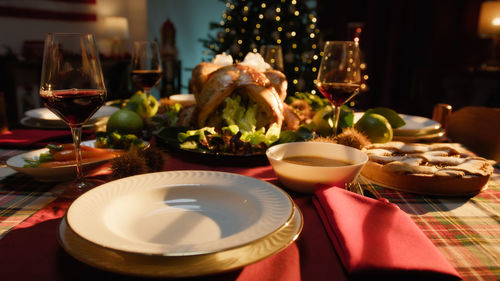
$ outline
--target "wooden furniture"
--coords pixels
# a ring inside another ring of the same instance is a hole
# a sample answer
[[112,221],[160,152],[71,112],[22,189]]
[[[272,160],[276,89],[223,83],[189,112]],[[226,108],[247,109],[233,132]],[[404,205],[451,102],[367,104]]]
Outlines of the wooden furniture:
[[480,106],[465,106],[450,115],[446,129],[447,131],[447,135],[452,141],[461,143],[468,147],[474,152],[483,157],[500,162],[500,108],[496,108]]

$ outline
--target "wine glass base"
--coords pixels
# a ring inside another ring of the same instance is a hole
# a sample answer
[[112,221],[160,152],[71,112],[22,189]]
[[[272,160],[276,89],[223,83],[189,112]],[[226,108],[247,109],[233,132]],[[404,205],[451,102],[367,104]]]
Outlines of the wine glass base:
[[85,179],[84,183],[78,183],[74,181],[61,183],[56,185],[51,191],[52,194],[57,197],[67,199],[75,199],[86,192],[106,182],[101,180],[95,179]]

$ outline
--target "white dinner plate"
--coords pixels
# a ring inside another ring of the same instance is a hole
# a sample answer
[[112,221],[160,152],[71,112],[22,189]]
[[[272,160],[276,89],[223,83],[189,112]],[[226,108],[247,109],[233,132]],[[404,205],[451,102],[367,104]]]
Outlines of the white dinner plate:
[[[36,159],[41,153],[45,153],[49,151],[46,147],[41,149],[35,150],[14,156],[6,161],[7,166],[21,173],[31,176],[40,181],[49,182],[61,182],[71,180],[76,177],[76,165],[72,165],[49,168],[25,168],[26,162],[24,159]],[[98,161],[83,163],[82,167],[85,172],[96,168],[109,160],[100,160]],[[80,143],[83,145],[94,147],[95,143],[95,140],[90,140]]]
[[[406,124],[399,128],[393,130],[394,136],[401,136],[410,137],[423,136],[434,135],[440,132],[441,128],[441,124],[438,122],[431,119],[425,117],[402,114],[399,114]],[[354,124],[358,121],[365,112],[356,112],[354,118]]]
[[[68,129],[69,127],[64,121],[60,120],[48,121],[25,116],[20,121],[21,124],[25,126],[34,128],[55,129]],[[109,118],[105,117],[103,118],[90,120],[84,124],[83,124],[82,128],[93,128],[106,125],[108,119]]]
[[[44,108],[38,108],[29,110],[25,112],[25,116],[46,121],[60,121],[61,119],[47,108],[43,107]],[[119,108],[111,106],[103,106],[99,108],[99,109],[91,118],[89,121],[102,118],[107,117],[111,115],[115,112],[119,110]]]
[[443,129],[439,129],[441,130],[432,131],[426,134],[416,135],[407,135],[409,136],[403,135],[394,135],[393,137],[393,141],[400,141],[409,143],[414,142],[425,142],[436,141],[442,139],[445,135],[445,130]]
[[299,236],[303,226],[303,217],[298,207],[294,206],[294,214],[285,224],[282,228],[262,239],[257,240],[252,243],[232,249],[211,254],[190,256],[175,257],[137,254],[117,251],[99,246],[84,239],[75,233],[68,226],[66,217],[61,220],[58,233],[58,240],[61,246],[73,257],[82,262],[97,268],[115,273],[138,276],[155,277],[189,277],[219,273],[237,269],[264,259],[284,249],[295,241]]
[[130,253],[165,256],[186,256],[213,253],[242,246],[265,237],[283,227],[293,214],[293,204],[289,195],[276,186],[258,179],[231,173],[187,170],[189,171],[173,171],[145,174],[124,178],[101,185],[85,193],[74,201],[67,211],[68,224],[72,230],[86,240],[106,248]]

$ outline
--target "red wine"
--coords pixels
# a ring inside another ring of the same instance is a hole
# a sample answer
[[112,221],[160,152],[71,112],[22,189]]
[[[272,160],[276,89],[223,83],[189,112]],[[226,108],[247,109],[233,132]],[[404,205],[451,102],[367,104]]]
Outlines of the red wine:
[[70,125],[84,124],[103,104],[105,101],[105,91],[93,90],[78,90],[73,90],[41,91],[40,96],[43,104],[64,121]]
[[360,85],[351,83],[318,83],[317,87],[320,91],[334,106],[338,106],[342,105],[346,102],[358,92]]
[[147,89],[150,89],[157,84],[160,80],[162,72],[159,70],[133,70],[131,74],[132,78],[139,87]]

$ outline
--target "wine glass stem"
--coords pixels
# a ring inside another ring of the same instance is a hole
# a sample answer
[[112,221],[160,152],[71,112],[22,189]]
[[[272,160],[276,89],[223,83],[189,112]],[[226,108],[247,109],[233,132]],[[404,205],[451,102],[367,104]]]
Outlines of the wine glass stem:
[[71,126],[71,131],[73,139],[75,151],[76,161],[76,171],[77,175],[75,180],[78,187],[78,188],[82,188],[84,185],[84,174],[82,168],[82,164],[81,166],[82,160],[81,149],[80,149],[82,130],[82,126],[80,125],[78,126]]
[[333,137],[336,137],[337,135],[338,125],[339,121],[340,113],[341,106],[339,105],[334,105],[333,118]]

